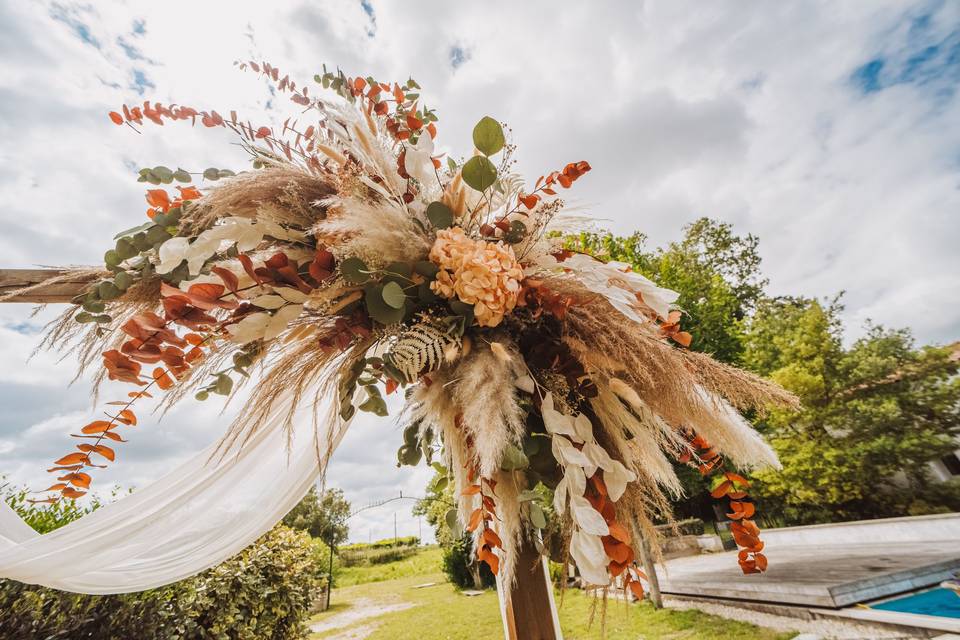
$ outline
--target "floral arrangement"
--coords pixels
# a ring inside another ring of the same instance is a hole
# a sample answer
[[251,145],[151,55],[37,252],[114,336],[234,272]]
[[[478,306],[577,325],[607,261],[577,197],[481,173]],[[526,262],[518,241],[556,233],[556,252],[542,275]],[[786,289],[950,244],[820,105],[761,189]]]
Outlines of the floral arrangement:
[[[462,161],[437,151],[437,114],[424,104],[417,82],[391,83],[325,70],[314,78],[330,97],[316,97],[269,64],[239,65],[267,77],[303,111],[297,119],[284,122],[280,130],[211,111],[147,102],[109,115],[116,124],[134,127],[184,120],[233,131],[252,158],[252,169],[240,172],[212,168],[196,173],[160,166],[140,170],[139,181],[148,183],[146,223],[118,234],[100,269],[84,271],[92,283],[47,336],[48,346],[72,341],[85,365],[102,360],[101,376],[135,385],[126,399],[109,402],[106,416],[79,428],[82,443],[55,463],[48,501],[82,496],[91,484],[90,470],[115,459],[115,448],[138,422],[132,405],[160,389],[167,405],[187,396],[232,395],[257,366],[259,377],[225,441],[237,443],[271,420],[291,421],[302,403],[333,406],[315,426],[334,444],[357,410],[387,415],[386,397],[403,389],[405,402],[399,464],[441,461],[459,499],[447,520],[473,532],[477,557],[508,582],[515,575],[517,550],[526,539],[540,546],[546,521],[537,485],[552,489],[562,544],[588,584],[643,591],[635,551],[639,536],[654,536],[653,521],[670,517],[669,498],[682,490],[670,458],[691,464],[713,478],[713,496],[727,502],[744,572],[761,572],[766,566],[745,479],[728,468],[778,464],[774,454],[737,412],[796,401],[778,386],[689,350],[676,295],[622,265],[565,249],[564,236],[591,223],[566,212],[562,194],[592,169],[586,161],[570,162],[528,184],[512,171],[516,147],[501,122],[484,116],[473,129],[472,152]],[[322,465],[333,451],[319,451]]]

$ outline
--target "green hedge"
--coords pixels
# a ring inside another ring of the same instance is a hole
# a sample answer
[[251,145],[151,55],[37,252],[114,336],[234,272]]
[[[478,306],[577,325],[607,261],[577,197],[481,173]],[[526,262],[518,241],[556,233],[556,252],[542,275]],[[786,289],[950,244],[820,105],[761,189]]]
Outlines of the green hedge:
[[356,551],[371,549],[378,549],[398,547],[417,547],[420,543],[420,539],[416,536],[405,536],[407,537],[387,538],[375,541],[371,543],[354,543],[338,547],[339,550]]
[[27,640],[130,640],[283,640],[306,638],[305,624],[311,606],[325,585],[325,547],[304,534],[279,525],[235,557],[194,577],[162,588],[134,594],[89,597],[10,581],[0,581],[0,637]]

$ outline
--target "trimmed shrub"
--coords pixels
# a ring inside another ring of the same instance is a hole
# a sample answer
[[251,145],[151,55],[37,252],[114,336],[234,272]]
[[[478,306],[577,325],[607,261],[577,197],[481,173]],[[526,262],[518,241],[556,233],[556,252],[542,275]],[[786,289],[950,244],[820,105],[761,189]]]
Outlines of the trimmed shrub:
[[496,583],[496,578],[485,563],[477,563],[472,551],[472,541],[469,533],[454,541],[450,547],[443,550],[443,569],[450,582],[463,589],[469,589],[493,587]]
[[307,634],[305,623],[311,606],[325,585],[325,548],[306,535],[279,525],[245,550],[227,561],[192,578],[158,589],[132,594],[101,596],[74,594],[12,581],[0,581],[0,638],[59,640],[95,639],[100,640],[289,640],[305,638]]

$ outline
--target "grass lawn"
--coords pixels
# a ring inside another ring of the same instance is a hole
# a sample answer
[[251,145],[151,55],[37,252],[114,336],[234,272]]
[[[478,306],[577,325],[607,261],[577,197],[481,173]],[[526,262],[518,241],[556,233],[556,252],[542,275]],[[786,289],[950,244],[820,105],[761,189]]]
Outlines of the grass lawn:
[[[464,596],[448,583],[440,570],[440,550],[432,549],[406,560],[381,566],[345,569],[341,582],[353,585],[335,589],[332,599],[334,604],[331,610],[315,616],[312,622],[337,626],[311,636],[311,640],[357,637],[375,640],[459,640],[464,638],[497,640],[503,637],[497,594],[491,590],[474,597]],[[785,640],[794,636],[693,611],[655,610],[648,604],[631,605],[610,601],[606,617],[606,639],[611,640],[712,640],[718,638],[737,640]],[[593,625],[589,624],[592,599],[578,590],[567,590],[559,604],[559,614],[564,636],[567,640],[601,639],[599,608]],[[373,631],[369,634],[352,636],[347,631],[358,631],[362,628]],[[432,581],[436,585],[417,588]]]

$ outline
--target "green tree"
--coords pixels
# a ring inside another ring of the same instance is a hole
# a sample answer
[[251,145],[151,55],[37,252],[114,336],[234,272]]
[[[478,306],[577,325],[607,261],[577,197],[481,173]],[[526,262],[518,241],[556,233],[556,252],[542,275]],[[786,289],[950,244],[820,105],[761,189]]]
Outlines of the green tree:
[[956,378],[957,366],[946,349],[930,347],[917,348],[909,331],[869,325],[864,336],[847,348],[843,346],[839,299],[824,303],[803,297],[764,301],[747,324],[744,361],[751,369],[774,380],[798,395],[804,405],[800,411],[774,411],[759,424],[779,456],[784,469],[756,473],[760,481],[754,491],[767,513],[775,513],[792,524],[898,516],[956,509],[960,506],[960,484],[933,482],[927,463],[957,449],[956,435],[960,432],[960,379]]
[[305,531],[314,537],[334,546],[340,545],[347,540],[349,532],[347,521],[352,507],[339,488],[325,490],[322,495],[318,493],[316,487],[312,487],[305,497],[285,516],[282,522],[288,527]]
[[767,281],[760,272],[759,240],[753,234],[742,237],[735,234],[732,225],[707,218],[700,218],[684,228],[684,238],[665,247],[652,250],[646,248],[646,236],[638,233],[623,238],[609,234],[583,234],[568,241],[570,246],[599,257],[628,263],[638,272],[679,294],[678,305],[684,312],[683,327],[693,335],[692,349],[709,353],[721,361],[738,364],[743,351],[743,336],[741,322],[754,310],[761,299]]

